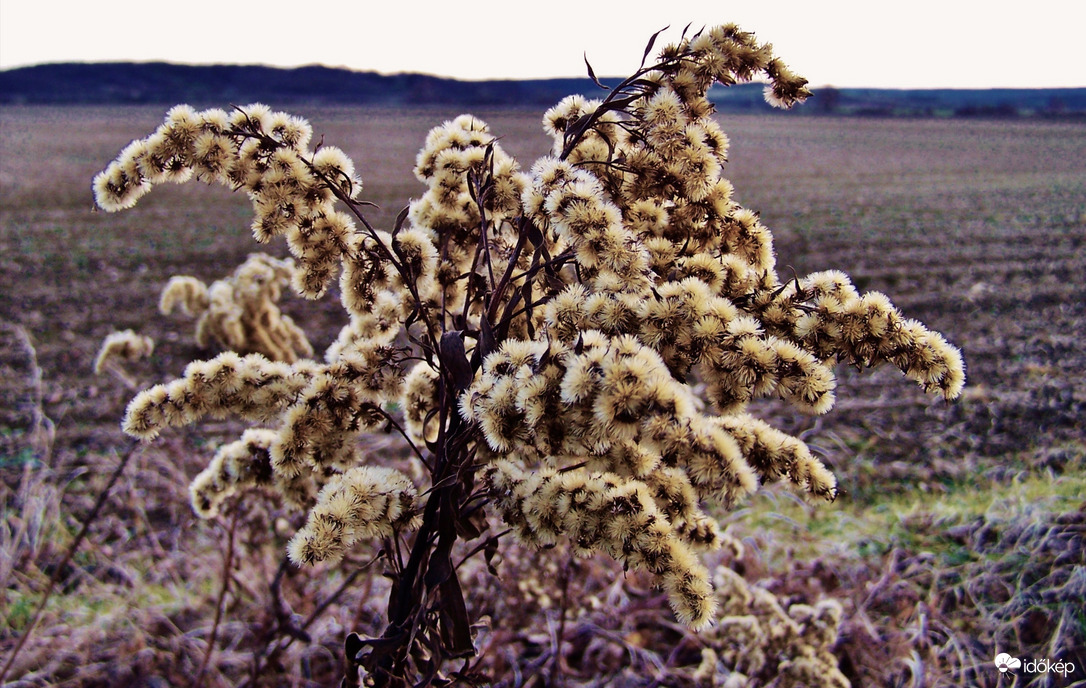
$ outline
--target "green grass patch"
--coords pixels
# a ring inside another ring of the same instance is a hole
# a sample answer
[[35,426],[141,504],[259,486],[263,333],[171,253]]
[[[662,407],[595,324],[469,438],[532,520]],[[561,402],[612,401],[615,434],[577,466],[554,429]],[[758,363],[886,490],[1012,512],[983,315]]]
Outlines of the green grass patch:
[[983,558],[984,554],[971,551],[968,538],[963,538],[962,528],[981,519],[994,526],[1045,513],[1056,514],[1077,510],[1086,501],[1086,473],[1077,463],[1058,474],[1045,470],[1024,470],[1001,479],[962,479],[941,481],[944,492],[923,494],[907,491],[900,494],[886,494],[881,501],[854,500],[846,496],[831,504],[808,504],[781,487],[770,488],[752,498],[745,508],[735,515],[743,533],[763,535],[782,555],[813,558],[831,552],[848,557],[866,558],[884,554],[897,547],[912,553],[930,552],[944,565],[952,567]]

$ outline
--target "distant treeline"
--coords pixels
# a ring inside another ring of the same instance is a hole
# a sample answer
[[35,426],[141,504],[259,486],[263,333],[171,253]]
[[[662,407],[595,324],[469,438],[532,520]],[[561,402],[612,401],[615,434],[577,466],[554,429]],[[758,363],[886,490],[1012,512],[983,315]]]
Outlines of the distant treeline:
[[173,104],[184,102],[197,106],[220,106],[224,103],[245,104],[258,101],[281,106],[304,104],[388,106],[452,105],[499,106],[549,106],[570,93],[603,92],[589,79],[464,81],[412,73],[386,75],[317,66],[290,69],[228,65],[198,66],[161,63],[67,63],[34,66],[0,71],[0,104]]
[[[524,80],[463,81],[420,74],[381,74],[315,66],[286,69],[258,66],[197,66],[162,63],[64,63],[0,70],[0,104],[81,104],[85,105],[190,103],[196,106],[265,102],[279,106],[303,104],[385,106],[548,107],[572,92],[600,98],[605,92],[588,78]],[[1027,116],[1086,117],[1086,88],[1062,89],[920,90],[864,89],[821,87],[806,104],[792,111],[797,114],[838,114],[868,116],[964,116],[1009,117]],[[758,83],[715,89],[709,94],[719,110],[729,112],[770,112]],[[614,85],[618,79],[603,79],[604,84]]]
[[815,97],[808,102],[814,112],[875,116],[946,116],[969,117],[1019,117],[1023,116],[1078,117],[1086,116],[1086,88],[1036,89],[922,89],[902,90],[880,89],[853,89],[825,87],[816,90]]

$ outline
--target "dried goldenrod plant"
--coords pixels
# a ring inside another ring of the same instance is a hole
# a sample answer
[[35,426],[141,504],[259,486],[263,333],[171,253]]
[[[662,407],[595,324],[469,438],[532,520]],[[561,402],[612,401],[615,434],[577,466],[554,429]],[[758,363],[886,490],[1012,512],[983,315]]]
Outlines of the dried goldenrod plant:
[[138,384],[125,370],[124,363],[137,361],[150,356],[154,349],[154,341],[150,337],[136,334],[132,329],[111,332],[103,341],[96,358],[94,368],[95,374],[100,375],[109,372],[122,381],[129,389],[134,390],[138,388]]
[[[889,362],[928,391],[952,400],[965,383],[961,355],[943,337],[901,314],[882,293],[859,293],[844,273],[831,271],[783,280],[777,273],[771,235],[756,213],[737,204],[723,172],[729,141],[713,118],[707,88],[767,77],[767,100],[786,108],[810,95],[804,83],[751,34],[727,24],[683,37],[647,65],[654,35],[637,70],[597,101],[570,95],[544,114],[554,151],[524,170],[482,120],[465,114],[430,131],[413,169],[425,188],[387,232],[369,225],[358,197],[363,187],[347,154],[331,145],[310,146],[310,124],[258,104],[229,111],[175,107],[152,136],[132,142],[92,183],[98,205],[109,211],[129,208],[156,184],[197,178],[245,192],[253,202],[253,234],[260,243],[282,236],[298,264],[292,286],[309,299],[323,296],[336,278],[349,321],[322,361],[230,352],[191,364],[178,380],[141,392],[127,408],[124,430],[144,440],[206,416],[234,415],[261,425],[221,451],[191,487],[196,511],[211,515],[229,492],[250,484],[270,487],[309,516],[288,547],[294,563],[335,562],[360,539],[378,540],[393,584],[381,638],[348,637],[346,684],[418,685],[447,680],[447,660],[474,654],[471,621],[455,564],[471,554],[495,552],[505,531],[538,548],[566,540],[579,557],[605,553],[629,568],[646,570],[666,592],[678,621],[696,629],[713,625],[719,599],[699,554],[724,542],[711,508],[729,508],[767,482],[786,481],[814,500],[830,501],[838,494],[835,478],[802,442],[747,413],[748,401],[776,395],[808,413],[823,414],[834,406],[834,363],[868,367]],[[365,434],[384,429],[397,430],[409,442],[419,467],[414,478],[366,452]]]
[[[801,687],[848,688],[850,683],[840,670],[832,650],[838,634],[838,627],[843,611],[840,603],[832,599],[823,600],[814,605],[800,604],[783,605],[781,599],[765,589],[750,585],[731,568],[721,565],[714,570],[713,582],[719,606],[720,621],[703,634],[706,643],[701,668],[707,685],[749,685],[747,679],[768,674],[775,685]],[[733,668],[727,678],[721,677],[720,665]],[[755,681],[752,685],[766,685]]]
[[225,349],[243,354],[259,353],[272,360],[291,362],[313,356],[313,350],[303,330],[288,316],[282,313],[277,305],[284,288],[289,286],[297,271],[292,260],[279,260],[262,253],[252,254],[227,278],[214,281],[209,287],[197,278],[189,276],[174,276],[169,280],[160,297],[159,311],[166,316],[177,310],[189,316],[197,318],[195,336],[197,345],[207,349],[213,341]]

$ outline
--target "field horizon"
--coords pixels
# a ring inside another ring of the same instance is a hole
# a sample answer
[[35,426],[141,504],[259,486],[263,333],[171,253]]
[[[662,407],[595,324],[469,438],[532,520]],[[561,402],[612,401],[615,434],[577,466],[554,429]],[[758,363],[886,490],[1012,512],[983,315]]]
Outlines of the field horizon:
[[[104,105],[171,104],[186,102],[196,106],[242,105],[256,101],[273,101],[283,106],[448,107],[523,109],[544,109],[569,93],[578,93],[590,98],[601,98],[605,92],[588,76],[577,78],[482,80],[464,80],[422,73],[385,74],[314,65],[286,68],[239,64],[197,65],[159,62],[45,63],[0,70],[0,105],[31,104],[60,105],[91,104]],[[816,85],[808,102],[785,112],[766,104],[761,82],[712,87],[707,95],[719,111],[739,114],[848,115],[871,117],[925,117],[1082,119],[1086,114],[1086,88],[862,88]],[[600,81],[610,88],[622,79],[604,76]]]

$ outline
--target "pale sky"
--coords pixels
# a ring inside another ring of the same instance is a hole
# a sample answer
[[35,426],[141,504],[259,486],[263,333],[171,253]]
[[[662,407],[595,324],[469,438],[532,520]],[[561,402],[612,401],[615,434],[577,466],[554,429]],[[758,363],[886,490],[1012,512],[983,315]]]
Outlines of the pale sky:
[[220,63],[289,66],[320,64],[386,73],[421,72],[465,79],[585,76],[585,52],[599,76],[623,76],[637,68],[648,36],[669,24],[656,47],[677,38],[683,27],[735,22],[773,44],[780,57],[815,86],[917,88],[1086,87],[1086,50],[1082,34],[1086,21],[1086,0],[894,0],[654,0],[629,0],[600,3],[589,0],[445,0],[441,2],[400,0],[302,0],[290,4],[277,0],[0,0],[0,69],[39,63],[79,61],[164,61],[195,64]]

